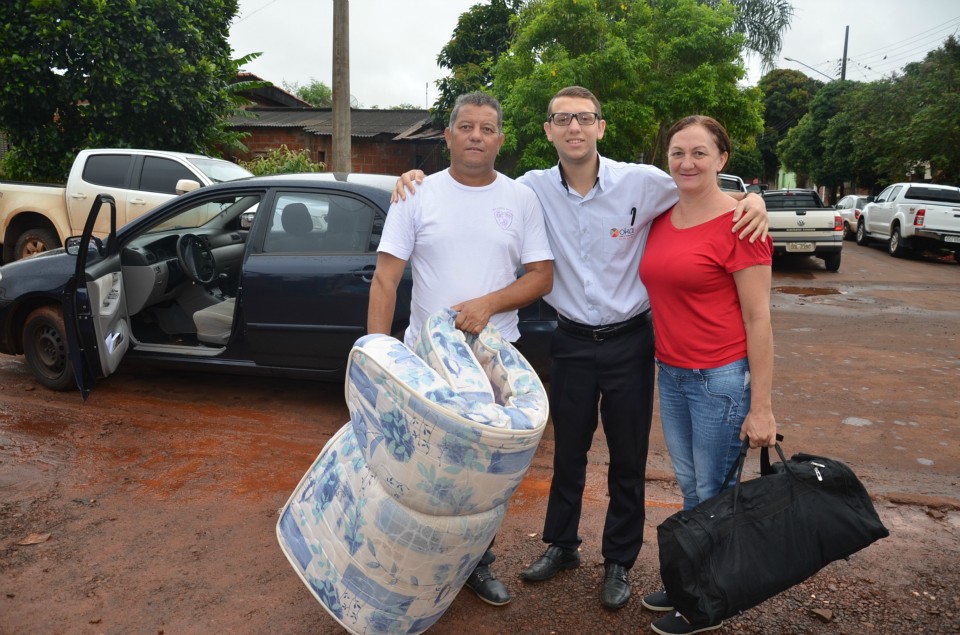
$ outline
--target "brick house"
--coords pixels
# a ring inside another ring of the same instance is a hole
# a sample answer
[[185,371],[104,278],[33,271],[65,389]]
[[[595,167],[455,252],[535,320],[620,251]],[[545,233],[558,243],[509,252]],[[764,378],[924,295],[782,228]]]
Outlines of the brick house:
[[[428,173],[434,173],[450,165],[443,152],[445,145],[442,130],[435,128],[427,110],[385,110],[351,109],[351,137],[352,171],[364,173],[398,174],[417,167]],[[291,150],[307,149],[313,161],[327,163],[332,154],[333,114],[331,108],[316,108],[274,85],[243,93],[255,104],[244,109],[248,115],[231,117],[229,129],[250,134],[243,142],[250,150],[249,154],[230,158],[245,160],[264,155],[284,144]],[[241,74],[237,79],[256,80],[261,78],[248,74]]]

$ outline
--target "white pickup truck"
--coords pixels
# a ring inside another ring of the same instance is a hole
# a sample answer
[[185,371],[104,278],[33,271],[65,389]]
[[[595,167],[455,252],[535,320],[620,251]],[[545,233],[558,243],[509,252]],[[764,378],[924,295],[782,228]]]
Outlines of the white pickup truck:
[[[209,184],[251,176],[250,172],[233,163],[200,155],[163,151],[124,149],[88,149],[80,152],[74,161],[65,186],[8,182],[0,182],[0,241],[2,245],[2,262],[9,262],[63,245],[66,238],[81,232],[93,201],[99,193],[111,194],[117,202],[117,227],[140,216],[176,195]],[[109,215],[101,214],[94,232],[104,237],[109,229]]]
[[825,206],[816,191],[800,189],[764,190],[763,197],[767,209],[769,224],[769,233],[773,241],[775,257],[787,254],[810,255],[823,259],[827,271],[835,272],[839,270],[841,260],[843,225],[839,211]]
[[923,183],[895,183],[883,190],[874,201],[863,208],[857,226],[856,243],[864,245],[875,239],[888,241],[888,252],[895,257],[907,257],[913,250],[926,249],[949,249],[960,253],[960,187]]

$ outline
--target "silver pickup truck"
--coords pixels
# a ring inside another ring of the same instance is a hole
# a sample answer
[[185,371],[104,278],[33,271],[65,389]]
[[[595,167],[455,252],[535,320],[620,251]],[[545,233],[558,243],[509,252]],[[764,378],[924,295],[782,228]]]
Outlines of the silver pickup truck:
[[858,244],[864,245],[873,240],[886,240],[890,254],[897,257],[906,257],[914,250],[929,249],[949,249],[960,253],[960,187],[925,183],[894,183],[882,191],[872,203],[865,206],[858,221],[856,239]]
[[838,210],[826,207],[817,192],[810,190],[768,190],[763,193],[769,220],[769,232],[774,242],[774,257],[788,254],[807,254],[823,259],[827,271],[835,272],[839,270],[841,259],[843,228],[842,218]]

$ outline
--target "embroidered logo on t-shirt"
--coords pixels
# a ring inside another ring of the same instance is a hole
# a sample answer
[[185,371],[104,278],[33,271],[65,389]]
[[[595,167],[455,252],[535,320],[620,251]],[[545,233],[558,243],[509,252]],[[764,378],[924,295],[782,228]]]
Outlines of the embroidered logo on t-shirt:
[[513,220],[513,213],[511,210],[504,208],[495,208],[493,211],[495,219],[498,225],[504,230],[508,229],[511,225]]
[[636,229],[633,227],[627,227],[623,228],[611,228],[610,233],[611,238],[618,239],[627,239],[631,237],[635,234]]

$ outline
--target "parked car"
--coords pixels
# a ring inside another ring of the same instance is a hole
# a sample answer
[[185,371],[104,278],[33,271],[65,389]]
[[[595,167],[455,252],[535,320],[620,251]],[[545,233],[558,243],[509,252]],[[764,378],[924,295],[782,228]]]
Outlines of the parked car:
[[746,193],[747,189],[741,177],[735,175],[725,174],[718,174],[718,181],[721,190]]
[[[342,380],[349,349],[365,333],[368,298],[379,243],[396,177],[362,175],[361,183],[344,176],[323,173],[253,178],[207,186],[171,200],[123,227],[116,227],[116,202],[108,195],[98,195],[81,236],[68,239],[66,246],[0,267],[0,353],[23,354],[32,373],[48,388],[62,390],[77,384],[85,398],[97,380],[111,375],[126,357],[173,367]],[[521,310],[522,352],[540,372],[547,368],[549,337],[556,325],[556,314],[542,300]],[[408,323],[412,280],[408,271],[399,287],[393,332],[399,335]],[[92,233],[99,213],[110,212],[109,234],[103,241]],[[240,222],[246,213],[251,226],[246,230]]]
[[769,187],[767,183],[760,183],[758,184],[750,184],[746,185],[746,191],[749,193],[754,193],[762,195]]
[[893,183],[886,188],[870,203],[863,208],[857,227],[856,242],[864,246],[874,239],[887,241],[888,252],[895,257],[906,257],[915,251],[929,249],[950,249],[956,254],[960,253],[960,187],[929,183]]
[[842,253],[842,219],[837,211],[824,205],[816,191],[800,189],[768,190],[763,193],[769,220],[769,234],[773,240],[774,258],[790,255],[812,255],[823,260],[827,271],[835,272],[839,270]]
[[[90,205],[97,193],[111,194],[117,202],[117,217],[120,225],[140,216],[176,195],[214,183],[250,177],[250,172],[234,163],[201,155],[153,150],[119,149],[89,149],[78,152],[64,186],[28,183],[0,182],[0,239],[3,262],[8,262],[61,246],[66,238],[80,233],[90,209]],[[94,232],[101,237],[106,236],[108,219],[104,218]]]
[[843,240],[855,240],[857,224],[863,209],[872,197],[853,195],[847,195],[840,199],[835,207],[840,213],[843,220]]

